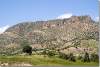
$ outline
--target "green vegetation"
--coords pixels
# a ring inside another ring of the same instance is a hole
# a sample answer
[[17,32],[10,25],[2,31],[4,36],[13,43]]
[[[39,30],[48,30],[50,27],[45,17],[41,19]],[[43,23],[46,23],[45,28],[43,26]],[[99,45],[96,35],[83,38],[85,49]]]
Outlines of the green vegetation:
[[95,62],[99,62],[99,58],[98,54],[92,53],[91,56],[91,61]]
[[69,56],[68,60],[71,61],[75,62],[76,60],[74,55],[73,57],[73,53],[70,53]]
[[[24,55],[23,53],[18,55],[9,56],[5,55],[7,56],[0,56],[0,63],[7,63],[11,65],[15,63],[15,64],[20,63],[21,64],[22,63],[26,63],[30,64],[34,66],[34,65],[39,66],[44,65],[42,66],[46,65],[50,66],[51,65],[61,65],[66,66],[67,65],[72,66],[76,65],[77,67],[77,65],[88,66],[86,65],[93,66],[98,66],[99,65],[99,61],[97,61],[98,59],[98,55],[96,54],[91,54],[91,55],[88,53],[87,52],[83,54],[85,55],[83,56],[78,56],[78,59],[76,56],[75,57],[73,53],[66,54],[61,52],[58,52],[58,53],[52,50],[47,49],[49,50],[44,49],[44,51],[42,48],[42,52],[39,53],[34,55],[35,54],[30,54],[30,51],[28,53],[27,51],[25,52],[29,54],[30,55]],[[24,50],[25,49],[26,51],[26,47],[29,48],[27,47],[31,47],[29,46],[25,46]],[[36,52],[39,50],[34,51]],[[90,55],[90,58],[89,56]]]
[[23,46],[22,52],[26,53],[30,55],[32,54],[32,47],[31,47],[29,42],[27,41],[29,40],[23,40],[21,44],[22,48]]
[[90,60],[89,53],[85,52],[85,54],[83,58],[83,62],[90,62]]
[[60,53],[59,54],[59,58],[61,58],[67,60],[74,62],[76,61],[75,56],[74,57],[73,53],[68,54]]
[[23,51],[24,53],[28,53],[30,56],[32,53],[32,47],[28,45],[23,47]]
[[45,48],[41,54],[43,55],[47,55],[49,57],[55,56],[56,54],[56,52],[52,50],[47,50]]
[[[66,65],[64,66],[68,65],[72,66],[73,65],[77,65],[75,66],[79,65],[86,66],[86,65],[93,66],[98,66],[99,64],[99,57],[97,53],[91,53],[93,54],[85,52],[83,53],[83,57],[80,53],[79,56],[75,56],[77,55],[72,52],[71,54],[70,52],[67,54],[59,51],[55,49],[55,46],[53,47],[54,49],[47,48],[43,49],[39,49],[33,48],[32,50],[32,48],[28,42],[22,42],[21,46],[22,45],[24,45],[22,50],[23,53],[22,53],[14,55],[8,55],[2,56],[1,54],[0,59],[0,63],[6,63],[11,64],[16,63],[14,64],[21,63],[27,63],[33,65],[41,66],[42,65]],[[86,41],[87,40],[83,40],[83,42],[87,43],[86,45],[88,46],[92,45],[91,47],[95,46],[91,44],[90,40],[88,44]],[[22,54],[25,53],[29,54],[28,55],[24,54],[26,55]],[[94,43],[93,40],[92,42]],[[75,44],[73,45],[75,46]],[[77,47],[77,43],[76,45]],[[75,48],[77,49],[79,48]]]
[[75,61],[77,62],[73,62],[63,59],[59,58],[58,56],[48,57],[49,56],[44,57],[43,55],[33,55],[29,56],[0,56],[0,62],[3,63],[4,62],[9,64],[18,63],[24,63],[22,62],[27,63],[38,66],[44,65],[42,66],[46,65],[50,66],[51,65],[66,65],[64,66],[68,65],[72,66],[74,65],[78,66],[77,65],[87,66],[85,65],[94,66],[98,66],[98,63],[96,62],[92,62],[86,63],[82,62],[79,60]]

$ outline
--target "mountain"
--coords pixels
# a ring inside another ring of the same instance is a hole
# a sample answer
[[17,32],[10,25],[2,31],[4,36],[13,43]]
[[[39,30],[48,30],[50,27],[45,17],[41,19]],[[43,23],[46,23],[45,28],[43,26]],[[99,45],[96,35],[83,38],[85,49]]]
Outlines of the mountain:
[[33,50],[34,48],[39,49],[45,49],[43,48],[55,49],[60,50],[60,51],[65,53],[72,52],[76,54],[81,53],[82,55],[82,52],[87,51],[91,53],[92,52],[93,52],[97,53],[98,49],[99,32],[98,28],[98,23],[97,23],[90,18],[92,17],[86,16],[72,16],[72,17],[64,19],[57,19],[45,21],[28,22],[25,22],[17,24],[9,28],[2,34],[0,34],[0,48],[3,48],[1,49],[0,50],[0,54],[4,54],[6,53],[10,54],[13,53],[17,53],[21,51],[23,45],[20,44],[24,41],[26,41],[31,44],[29,45],[32,46]]

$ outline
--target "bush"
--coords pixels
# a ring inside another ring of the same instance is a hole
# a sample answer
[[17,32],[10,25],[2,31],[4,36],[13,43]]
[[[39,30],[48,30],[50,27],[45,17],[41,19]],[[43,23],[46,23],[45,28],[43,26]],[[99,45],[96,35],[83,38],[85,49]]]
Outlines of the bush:
[[95,62],[99,62],[99,55],[97,54],[93,54],[95,53],[91,54],[91,58],[90,56],[91,61]]
[[63,53],[59,53],[59,57],[63,59],[64,59],[75,62],[76,60],[74,55],[73,57],[73,53],[68,54],[68,55]]
[[50,57],[55,55],[55,52],[53,51],[48,51],[47,55]]
[[84,54],[82,61],[85,62],[90,62],[90,60],[89,53],[85,52],[85,56]]
[[74,55],[72,54],[74,53],[70,53],[69,55],[69,59],[67,60],[75,62],[76,60]]
[[52,50],[44,49],[42,53],[40,53],[44,55],[45,58],[46,55],[50,57],[56,55],[56,52]]
[[69,58],[68,55],[60,52],[59,55],[60,58],[68,60],[67,59]]
[[47,54],[46,50],[42,50],[44,51],[40,54],[46,55]]
[[78,56],[77,58],[78,60],[82,60],[82,56]]

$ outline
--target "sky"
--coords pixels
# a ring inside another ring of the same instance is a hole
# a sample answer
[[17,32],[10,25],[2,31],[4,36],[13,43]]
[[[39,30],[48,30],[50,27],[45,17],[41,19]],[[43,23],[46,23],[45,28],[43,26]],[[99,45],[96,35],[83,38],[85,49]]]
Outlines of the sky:
[[98,0],[0,0],[0,32],[4,32],[7,28],[18,23],[26,21],[30,21],[45,20],[55,19],[59,18],[57,19],[62,18],[60,19],[65,18],[69,18],[69,17],[74,15],[78,16],[83,15],[88,15],[92,17],[94,19],[98,19],[99,13],[99,9]]

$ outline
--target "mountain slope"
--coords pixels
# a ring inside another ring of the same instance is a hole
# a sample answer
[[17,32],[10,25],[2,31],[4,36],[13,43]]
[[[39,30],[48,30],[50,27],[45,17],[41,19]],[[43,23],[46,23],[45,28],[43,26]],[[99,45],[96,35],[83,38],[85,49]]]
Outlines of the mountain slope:
[[[81,52],[80,53],[84,52],[84,50],[86,50],[90,52],[92,51],[97,53],[97,48],[99,33],[98,28],[98,24],[94,21],[90,18],[92,17],[86,16],[72,16],[71,18],[65,19],[58,19],[45,21],[29,22],[20,23],[9,28],[2,34],[0,36],[0,46],[2,49],[1,48],[0,53],[4,53],[8,51],[5,50],[9,49],[8,52],[9,53],[17,51],[19,49],[23,49],[20,47],[24,45],[21,45],[21,41],[22,42],[25,40],[27,40],[33,48],[41,49],[42,48],[47,48],[52,49],[54,48],[63,52],[67,53],[68,52],[72,52],[70,51],[77,53]],[[94,43],[91,43],[92,42]]]

